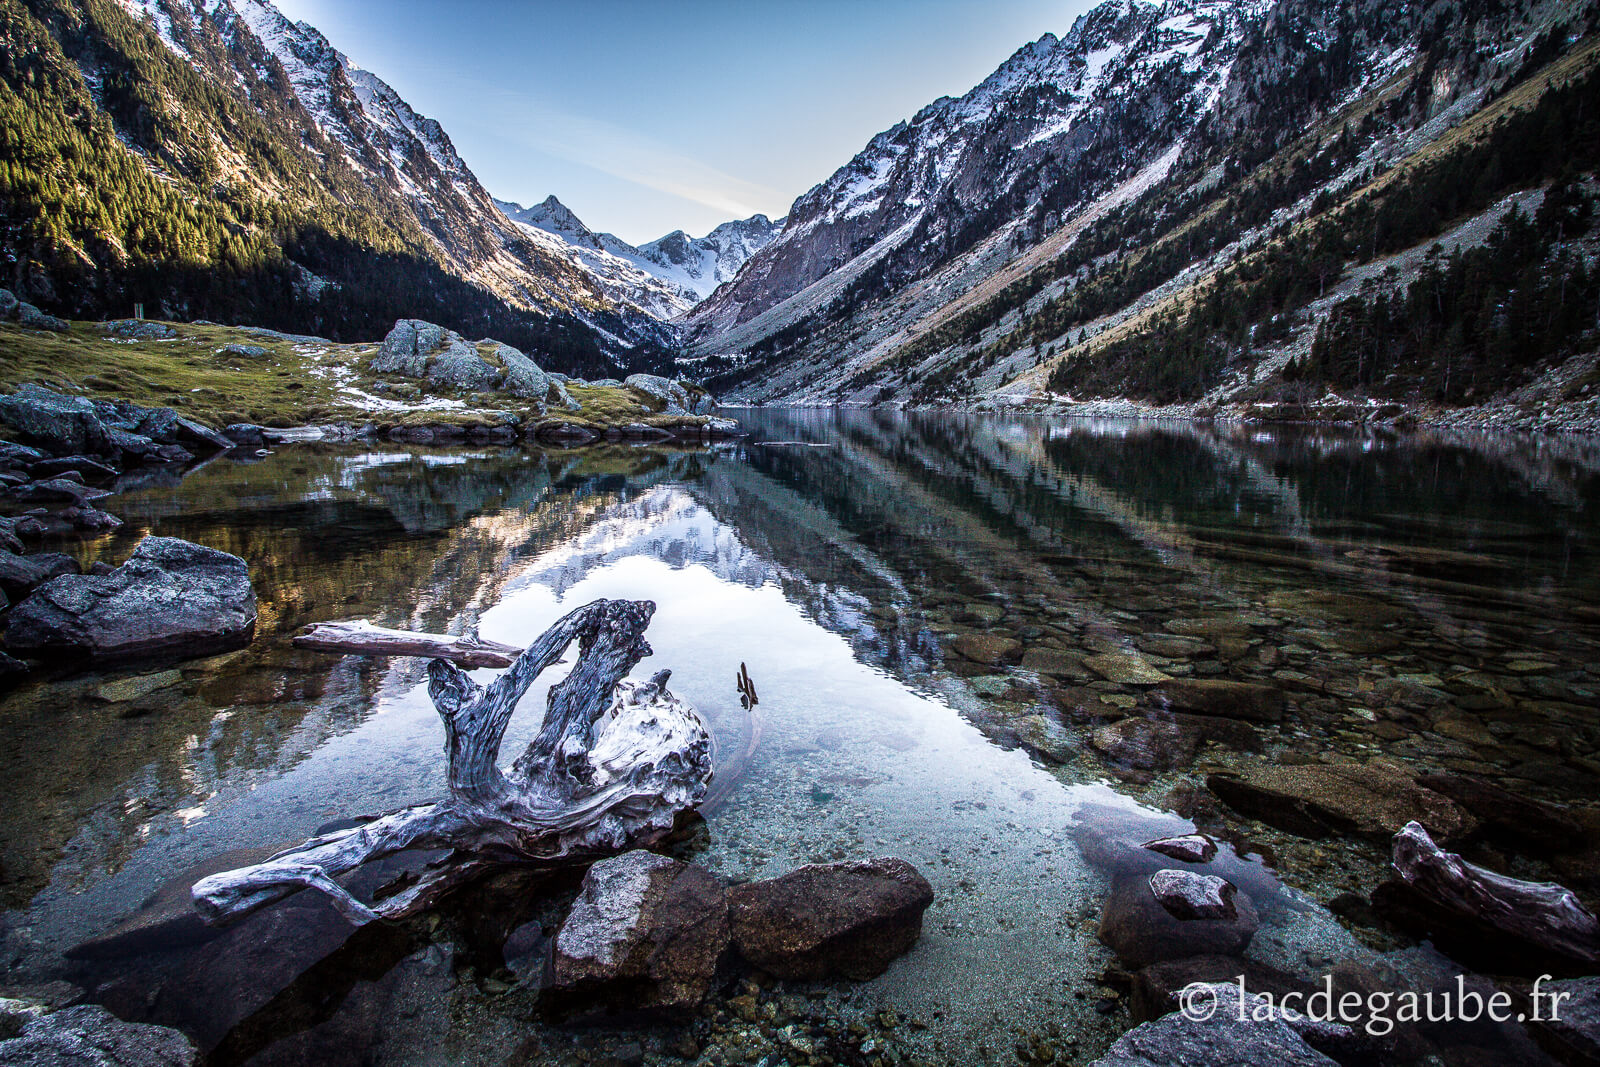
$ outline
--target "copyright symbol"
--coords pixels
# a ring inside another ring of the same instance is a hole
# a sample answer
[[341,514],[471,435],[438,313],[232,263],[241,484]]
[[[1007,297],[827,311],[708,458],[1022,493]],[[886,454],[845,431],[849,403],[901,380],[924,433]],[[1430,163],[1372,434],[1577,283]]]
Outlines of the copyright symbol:
[[1195,1022],[1203,1022],[1209,1020],[1217,1009],[1217,994],[1214,986],[1206,983],[1196,982],[1188,985],[1178,992],[1177,998],[1180,1012],[1185,1019]]

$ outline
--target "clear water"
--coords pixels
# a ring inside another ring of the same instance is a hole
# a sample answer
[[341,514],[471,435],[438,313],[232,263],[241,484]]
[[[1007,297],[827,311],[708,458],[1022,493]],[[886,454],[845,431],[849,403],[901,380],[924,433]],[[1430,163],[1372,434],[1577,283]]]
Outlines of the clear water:
[[[1075,843],[1085,827],[1131,827],[1150,838],[1203,823],[1255,868],[1265,915],[1252,954],[1302,972],[1389,946],[1369,931],[1347,929],[1318,903],[1343,889],[1371,890],[1384,857],[1364,842],[1306,843],[1190,804],[1201,775],[1241,760],[1389,756],[1420,768],[1468,771],[1549,800],[1591,801],[1599,772],[1600,448],[1583,442],[827,411],[743,412],[751,439],[708,452],[618,448],[565,452],[298,446],[251,463],[217,462],[181,480],[128,486],[107,504],[128,522],[118,536],[81,546],[84,558],[118,561],[147,532],[189,538],[249,560],[262,614],[254,645],[231,655],[45,680],[0,696],[0,773],[12,788],[0,821],[7,982],[68,978],[123,1015],[183,1026],[222,1063],[590,1062],[639,1039],[648,1058],[677,1063],[672,1029],[572,1034],[533,1022],[526,967],[507,966],[499,942],[562,890],[511,890],[402,930],[351,932],[305,901],[219,945],[148,945],[124,959],[66,962],[62,951],[124,923],[163,884],[226,851],[299,841],[329,821],[426,800],[443,790],[440,725],[425,695],[421,661],[341,659],[293,650],[288,641],[306,623],[346,617],[525,644],[571,607],[602,596],[656,601],[644,674],[670,666],[673,690],[700,709],[731,753],[750,729],[733,681],[742,662],[761,691],[761,744],[683,853],[733,879],[771,876],[805,862],[894,854],[917,864],[937,891],[920,943],[882,978],[862,986],[775,991],[789,1028],[728,1021],[690,1060],[804,1062],[805,1037],[859,1021],[907,1061],[1016,1062],[1018,1041],[1064,1063],[1089,1060],[1129,1024],[1099,978],[1112,957],[1094,936],[1106,879]],[[1090,732],[1148,701],[1144,687],[1076,669],[1063,674],[975,663],[948,650],[961,633],[995,634],[1074,657],[1132,653],[1168,674],[1270,681],[1290,694],[1289,721],[1258,731],[1257,755],[1211,744],[1171,766],[1129,767],[1097,752]],[[1418,695],[1464,678],[1493,681],[1512,703],[1467,721]],[[532,737],[544,699],[536,688],[506,739],[508,755]],[[1172,623],[1223,634],[1208,653],[1172,648]]]

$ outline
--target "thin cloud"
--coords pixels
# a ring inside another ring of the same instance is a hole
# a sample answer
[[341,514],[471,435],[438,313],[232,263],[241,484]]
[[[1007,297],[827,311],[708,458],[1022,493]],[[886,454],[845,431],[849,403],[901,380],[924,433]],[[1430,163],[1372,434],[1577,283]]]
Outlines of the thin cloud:
[[773,211],[773,205],[786,202],[778,190],[731,175],[685,155],[644,133],[607,121],[570,113],[497,86],[477,85],[473,89],[496,109],[501,135],[525,147],[589,167],[613,177],[737,217]]

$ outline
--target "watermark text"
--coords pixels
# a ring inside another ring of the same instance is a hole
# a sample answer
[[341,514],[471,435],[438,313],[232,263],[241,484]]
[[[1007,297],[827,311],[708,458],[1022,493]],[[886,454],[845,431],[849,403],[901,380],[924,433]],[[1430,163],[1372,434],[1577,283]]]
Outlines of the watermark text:
[[1376,1038],[1391,1033],[1397,1024],[1468,1022],[1559,1022],[1562,1005],[1573,993],[1542,988],[1553,977],[1545,974],[1534,981],[1526,1008],[1519,1008],[1510,993],[1499,991],[1487,994],[1468,987],[1465,976],[1457,976],[1455,986],[1422,993],[1414,991],[1335,992],[1333,975],[1324,976],[1321,987],[1311,992],[1292,991],[1280,994],[1248,990],[1242,974],[1235,983],[1191,983],[1178,993],[1179,1010],[1186,1019],[1199,1022],[1212,1019],[1221,1010],[1234,1015],[1239,1022],[1307,1019],[1313,1022],[1358,1027]]

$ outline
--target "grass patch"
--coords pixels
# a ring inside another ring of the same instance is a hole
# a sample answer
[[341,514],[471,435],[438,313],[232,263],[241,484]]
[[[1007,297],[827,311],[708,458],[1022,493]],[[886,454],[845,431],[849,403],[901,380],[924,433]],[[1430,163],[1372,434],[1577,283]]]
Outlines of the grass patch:
[[549,412],[550,417],[594,425],[621,425],[644,421],[651,410],[647,405],[650,398],[629,388],[610,386],[584,386],[568,383],[568,392],[584,409],[580,412],[568,412],[552,407]]
[[[292,343],[256,337],[230,328],[173,324],[179,337],[163,341],[129,341],[107,338],[100,323],[74,322],[66,334],[29,331],[12,324],[0,324],[0,388],[9,393],[25,382],[72,393],[132,402],[147,407],[169,407],[209,424],[224,425],[243,416],[256,422],[276,417],[302,423],[310,409],[334,402],[333,388],[308,371],[308,360]],[[256,358],[218,352],[227,344],[248,344],[267,349],[267,354]]]

